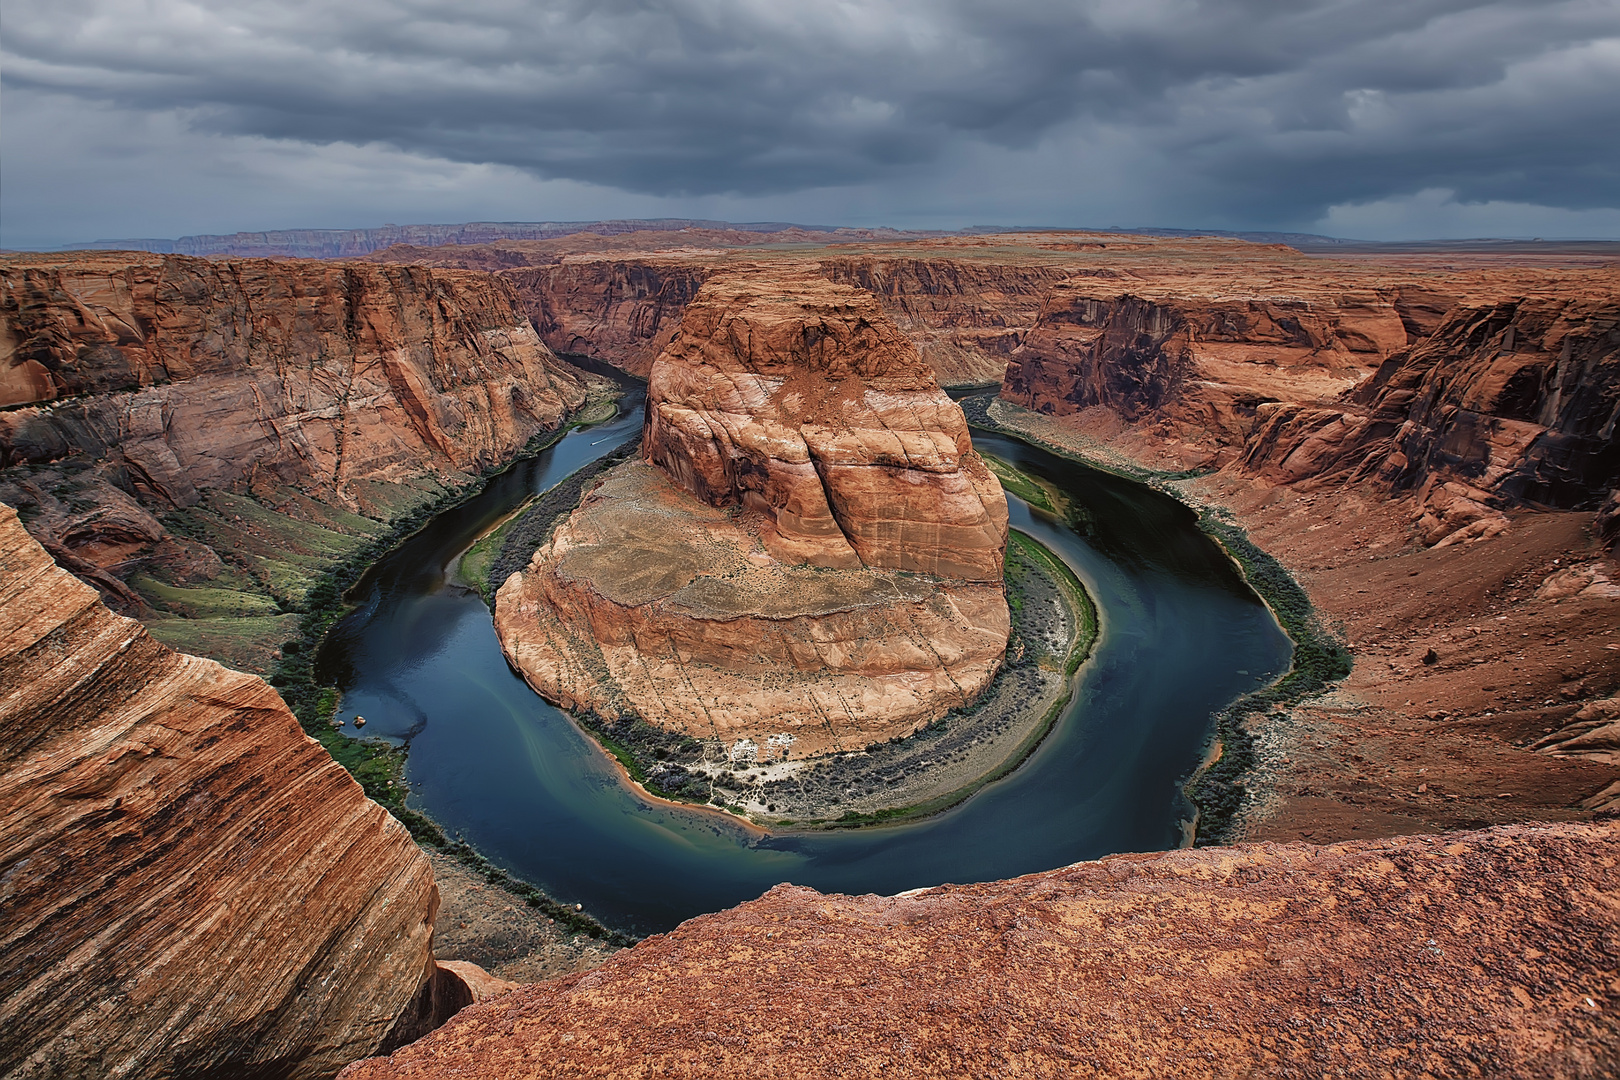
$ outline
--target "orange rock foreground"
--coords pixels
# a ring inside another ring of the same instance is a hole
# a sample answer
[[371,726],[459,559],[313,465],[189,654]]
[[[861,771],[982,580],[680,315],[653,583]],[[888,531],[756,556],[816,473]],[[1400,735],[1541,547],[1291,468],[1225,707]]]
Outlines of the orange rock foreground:
[[546,1077],[1118,1077],[1601,1077],[1620,1067],[1620,824],[1511,826],[1476,832],[1319,846],[1293,843],[1122,856],[999,883],[943,887],[896,897],[829,897],[792,885],[646,941],[592,972],[532,986],[464,1011],[441,1030],[392,1056],[351,1065],[341,1080],[474,1076],[518,1080]]
[[273,689],[261,679],[164,648],[137,623],[107,611],[94,590],[60,568],[23,529],[13,509],[0,505],[0,1073],[8,1077],[329,1076],[347,1062],[429,1031],[456,1007],[505,988],[470,965],[438,969],[432,954],[432,928],[439,901],[429,864],[407,833],[299,725]]

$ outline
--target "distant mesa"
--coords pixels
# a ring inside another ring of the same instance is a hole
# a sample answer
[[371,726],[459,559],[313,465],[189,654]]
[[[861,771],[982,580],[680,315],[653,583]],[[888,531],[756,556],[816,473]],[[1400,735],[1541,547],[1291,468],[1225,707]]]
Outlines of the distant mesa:
[[973,450],[964,414],[939,387],[914,345],[886,319],[871,293],[811,276],[756,273],[719,276],[704,285],[686,312],[680,333],[652,366],[642,459],[614,469],[496,597],[496,626],[507,654],[537,690],[553,701],[615,717],[627,713],[698,736],[780,745],[795,759],[856,748],[904,734],[972,700],[999,670],[1010,629],[1001,580],[1008,516],[1000,486]]

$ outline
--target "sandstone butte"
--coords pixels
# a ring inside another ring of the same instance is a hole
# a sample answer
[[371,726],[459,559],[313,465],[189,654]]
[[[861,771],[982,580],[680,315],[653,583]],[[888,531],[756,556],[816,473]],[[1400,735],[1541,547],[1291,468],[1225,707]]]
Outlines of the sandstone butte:
[[520,990],[461,1012],[442,1029],[390,1057],[353,1064],[341,1080],[661,1076],[783,1078],[849,1076],[1230,1078],[1272,1076],[1599,1078],[1613,1075],[1620,1058],[1614,1003],[1620,991],[1620,825],[1509,826],[1486,831],[1330,845],[1274,844],[1110,858],[999,883],[942,887],[894,897],[825,895],[791,885],[645,941],[593,971]]
[[439,901],[428,863],[405,830],[311,739],[265,681],[160,646],[134,621],[108,611],[93,590],[57,566],[6,506],[0,510],[0,958],[0,1074],[18,1077],[327,1076],[356,1058],[414,1038],[478,996],[503,989],[470,965],[435,966],[431,929]]
[[999,484],[975,454],[962,410],[943,393],[913,344],[888,321],[870,293],[814,277],[750,274],[710,279],[685,312],[681,330],[651,368],[642,462],[614,471],[496,597],[496,627],[509,658],[546,698],[612,716],[631,710],[653,723],[797,758],[854,748],[906,733],[975,697],[999,668],[1010,623],[1000,579],[1008,516]]

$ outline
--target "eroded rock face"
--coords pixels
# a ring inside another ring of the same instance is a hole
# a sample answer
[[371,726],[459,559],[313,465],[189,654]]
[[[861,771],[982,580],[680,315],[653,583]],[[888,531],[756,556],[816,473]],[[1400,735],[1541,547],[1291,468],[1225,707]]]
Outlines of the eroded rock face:
[[1106,278],[1077,278],[1053,287],[1024,342],[1009,361],[1002,397],[1051,416],[1101,407],[1131,424],[1154,425],[1167,433],[1193,431],[1219,461],[1221,448],[1240,445],[1254,422],[1257,408],[1267,402],[1309,400],[1346,391],[1409,340],[1396,289],[1362,288],[1330,291],[1320,283],[1255,282],[1247,295],[1193,281],[1136,282],[1134,291],[1120,292],[1122,283]]
[[1525,298],[1456,308],[1427,340],[1390,356],[1374,376],[1331,405],[1278,404],[1261,409],[1261,421],[1245,449],[1242,468],[1247,473],[1285,482],[1331,483],[1373,479],[1395,491],[1417,491],[1422,511],[1418,529],[1428,544],[1486,537],[1507,527],[1501,510],[1523,505],[1568,509],[1598,510],[1620,478],[1620,444],[1615,427],[1620,413],[1620,303],[1612,297]]
[[638,377],[646,377],[654,360],[678,330],[685,307],[712,272],[712,267],[687,260],[630,259],[569,260],[558,265],[511,270],[502,275],[510,280],[539,336],[553,349],[562,353],[581,353],[607,361]]
[[537,690],[550,700],[610,717],[631,715],[732,746],[744,740],[761,760],[810,757],[910,734],[921,723],[971,701],[997,671],[1010,633],[1007,607],[1000,584],[947,582],[861,567],[833,570],[777,560],[762,539],[770,534],[764,514],[738,515],[700,503],[653,465],[632,462],[613,471],[538,553],[526,573],[513,575],[497,593],[495,625],[507,655]]
[[351,1066],[343,1080],[478,1075],[523,1078],[583,1075],[804,1077],[872,1075],[1048,1077],[1071,1076],[1474,1075],[1597,1078],[1620,1065],[1620,1035],[1613,1020],[1615,957],[1603,946],[1620,928],[1611,896],[1620,885],[1620,826],[1610,824],[1489,830],[1318,847],[1296,843],[1123,856],[989,885],[947,886],[901,897],[841,897],[786,885],[728,912],[703,916],[620,954],[596,971],[526,988],[466,1012],[429,1038],[392,1056]]
[[266,682],[158,645],[137,623],[110,613],[93,590],[56,566],[6,506],[0,508],[0,957],[0,1072],[19,1077],[251,1075],[321,1077],[379,1048],[435,971],[430,942],[438,901],[429,866],[407,833],[311,739]]
[[741,504],[770,516],[765,545],[778,559],[832,567],[879,566],[968,581],[1000,581],[1007,512],[1000,486],[974,452],[962,410],[943,393],[914,346],[889,323],[869,293],[812,279],[738,275],[709,282],[686,312],[681,334],[652,367],[644,452],[684,488],[713,505]]
[[962,411],[940,390],[914,347],[887,322],[870,295],[816,278],[752,275],[711,280],[687,310],[680,335],[652,367],[643,449],[648,461],[617,467],[496,597],[496,626],[508,656],[543,696],[612,717],[632,714],[701,737],[749,747],[761,759],[814,756],[900,736],[974,698],[998,670],[1010,627],[1000,579],[1008,518],[1000,486],[972,450]]
[[[557,362],[519,311],[508,285],[484,273],[380,265],[250,261],[226,263],[179,257],[17,256],[0,261],[0,405],[41,404],[0,414],[0,464],[47,462],[77,452],[95,457],[120,452],[133,489],[170,505],[184,505],[197,488],[226,486],[252,470],[340,489],[353,478],[390,479],[431,468],[466,469],[500,461],[585,400],[578,373]],[[49,405],[57,399],[86,393],[89,398]]]
[[[801,270],[873,292],[888,319],[916,345],[939,382],[948,385],[1000,380],[1009,355],[1035,319],[1049,286],[1069,276],[1060,268],[934,258],[834,255],[824,258],[802,257]],[[456,249],[436,249],[423,258],[461,258],[467,264],[500,271],[512,283],[541,338],[559,353],[583,353],[610,362],[642,378],[679,329],[686,308],[708,278],[735,270],[736,257],[647,255],[617,258],[554,257],[556,265],[521,267],[502,263],[501,256],[517,257],[515,253],[493,252],[478,261]]]
[[1035,320],[1049,288],[1068,277],[1067,271],[1054,266],[965,261],[960,259],[859,256],[839,256],[822,259],[818,269],[831,280],[865,289],[877,296],[886,314],[916,345],[942,385],[1001,381],[1008,358]]

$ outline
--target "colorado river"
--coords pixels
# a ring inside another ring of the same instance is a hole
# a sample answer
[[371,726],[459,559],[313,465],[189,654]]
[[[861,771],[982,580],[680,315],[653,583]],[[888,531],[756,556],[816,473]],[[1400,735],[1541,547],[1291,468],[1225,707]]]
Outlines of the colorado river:
[[411,739],[408,772],[413,804],[512,872],[619,929],[643,935],[756,896],[781,881],[833,892],[886,894],[943,883],[1000,879],[1118,852],[1174,848],[1186,810],[1177,784],[1196,764],[1216,710],[1285,669],[1291,644],[1224,554],[1198,530],[1193,512],[1163,494],[997,435],[975,431],[975,445],[1061,487],[1087,513],[1083,536],[1009,496],[1011,522],[1059,554],[1085,583],[1101,611],[1101,634],[1071,703],[1046,741],[1021,768],[947,813],[908,826],[762,837],[714,814],[646,802],[625,785],[606,755],[563,714],[535,695],[505,663],[486,606],[476,594],[448,582],[446,569],[474,538],[527,497],[637,435],[642,421],[639,392],[615,421],[571,433],[550,449],[492,479],[483,493],[437,518],[370,571],[355,589],[361,605],[330,634],[320,656],[321,677],[343,689],[343,715],[364,714],[367,734]]

